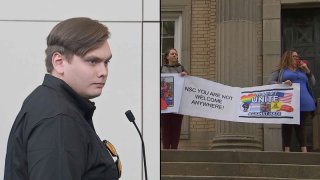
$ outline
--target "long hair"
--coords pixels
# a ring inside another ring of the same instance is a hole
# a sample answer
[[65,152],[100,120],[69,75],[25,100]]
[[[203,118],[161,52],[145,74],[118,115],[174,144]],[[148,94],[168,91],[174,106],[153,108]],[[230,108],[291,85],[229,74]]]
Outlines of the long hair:
[[289,51],[285,51],[282,56],[281,59],[281,60],[278,66],[277,70],[283,69],[289,67],[295,67],[295,64],[293,60],[292,54],[297,51],[291,50],[287,50]]
[[174,48],[170,48],[165,51],[163,59],[165,64],[169,64],[169,59],[168,61],[167,57],[169,54],[171,50],[175,50],[176,52],[178,51]]

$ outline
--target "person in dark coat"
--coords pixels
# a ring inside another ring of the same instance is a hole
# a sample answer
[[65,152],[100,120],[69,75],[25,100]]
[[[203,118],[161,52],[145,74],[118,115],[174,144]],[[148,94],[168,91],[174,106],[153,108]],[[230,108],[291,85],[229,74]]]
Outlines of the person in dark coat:
[[115,162],[113,157],[114,153],[109,151],[96,133],[93,125],[92,118],[96,106],[90,99],[100,96],[108,75],[108,64],[112,56],[108,41],[110,32],[107,27],[95,20],[83,17],[77,17],[62,21],[55,26],[47,37],[46,57],[45,61],[47,72],[44,77],[43,83],[34,90],[24,101],[22,107],[15,120],[9,135],[5,165],[4,180],[76,180],[112,180],[119,179],[121,172],[119,159]]
[[[161,121],[161,131],[162,135],[163,149],[178,149],[179,142],[183,117],[183,115],[174,113],[161,113],[160,117]],[[161,68],[161,73],[177,73],[183,76],[187,75],[187,73],[184,67],[178,61],[178,54],[176,49],[174,48],[170,48],[165,52],[164,57],[164,64]]]

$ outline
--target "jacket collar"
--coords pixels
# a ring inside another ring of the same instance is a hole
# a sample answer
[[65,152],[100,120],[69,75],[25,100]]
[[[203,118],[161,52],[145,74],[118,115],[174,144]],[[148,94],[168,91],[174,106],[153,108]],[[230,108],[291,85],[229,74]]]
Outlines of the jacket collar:
[[178,67],[182,65],[179,63],[177,63],[173,65],[165,64],[164,65],[164,66],[169,67]]
[[53,89],[60,93],[64,96],[66,96],[75,107],[77,107],[84,117],[88,120],[88,117],[91,121],[95,108],[96,109],[94,102],[92,102],[89,100],[84,98],[78,94],[66,83],[62,80],[58,78],[53,76],[50,74],[46,74],[43,83],[43,85]]

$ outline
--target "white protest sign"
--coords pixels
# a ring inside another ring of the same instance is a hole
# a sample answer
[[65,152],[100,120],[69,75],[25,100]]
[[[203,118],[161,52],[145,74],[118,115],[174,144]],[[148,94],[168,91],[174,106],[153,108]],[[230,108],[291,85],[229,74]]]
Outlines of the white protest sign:
[[240,106],[238,116],[238,120],[242,122],[270,123],[274,123],[277,124],[281,123],[290,124],[300,124],[300,84],[294,83],[291,87],[284,84],[278,84],[261,86],[246,88],[241,88],[240,95]]
[[204,79],[191,76],[185,77],[184,89],[183,89],[179,113],[186,115],[196,116],[200,117],[211,118],[222,120],[230,120],[234,119],[236,113],[237,115],[236,101],[234,96],[234,92],[239,91],[239,88],[234,88],[210,81]]
[[170,113],[170,112],[174,113],[178,113],[179,111],[181,96],[182,90],[184,83],[184,78],[182,77],[177,73],[163,73],[165,74],[161,74],[161,82],[160,80],[161,86],[160,84],[161,92],[161,98],[160,96],[161,104],[161,113]]
[[[166,80],[169,82],[174,82],[169,89],[174,92],[174,106],[170,107],[161,111],[163,113],[168,113],[170,112],[199,117],[221,120],[252,123],[299,124],[300,122],[300,88],[299,84],[294,84],[290,87],[284,84],[279,84],[251,87],[243,88],[237,87],[233,87],[196,77],[190,76],[180,77],[182,76],[171,76],[174,80]],[[170,76],[166,75],[161,78],[168,78]],[[170,100],[166,102],[170,105]]]

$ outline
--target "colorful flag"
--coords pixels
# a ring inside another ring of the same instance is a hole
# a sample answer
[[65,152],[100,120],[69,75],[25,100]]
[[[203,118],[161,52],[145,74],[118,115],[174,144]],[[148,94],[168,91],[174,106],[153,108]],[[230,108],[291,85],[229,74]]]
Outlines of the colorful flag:
[[256,96],[256,94],[249,94],[241,96],[241,101],[244,103],[248,103],[252,102],[252,98]]
[[292,93],[277,92],[276,94],[279,98],[279,102],[280,101],[284,103],[291,103],[292,97]]

